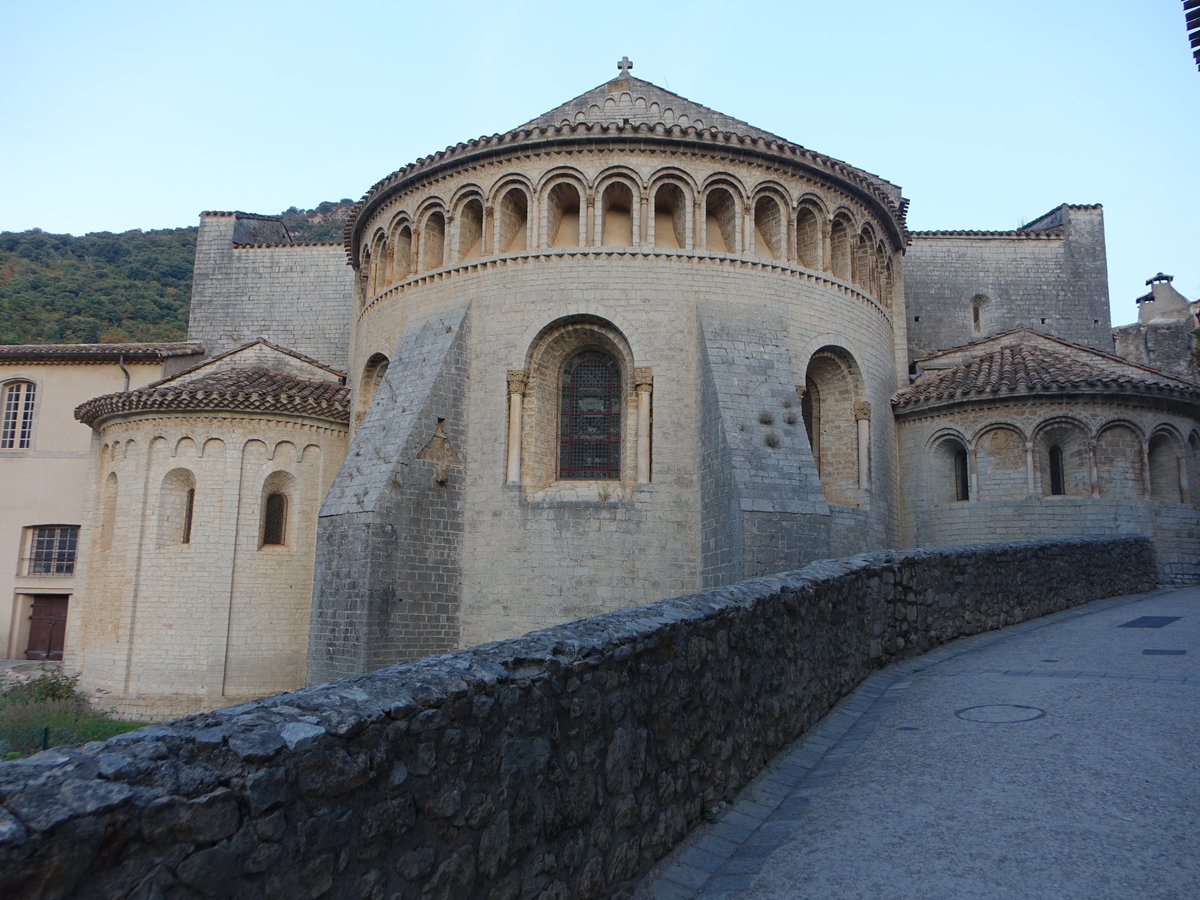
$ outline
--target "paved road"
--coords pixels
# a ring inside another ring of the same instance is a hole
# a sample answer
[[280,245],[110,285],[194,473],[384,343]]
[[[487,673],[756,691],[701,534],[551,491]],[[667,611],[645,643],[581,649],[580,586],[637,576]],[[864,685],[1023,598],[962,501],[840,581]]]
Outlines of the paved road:
[[875,674],[802,740],[783,752],[711,825],[702,826],[640,884],[637,898],[956,898],[1200,898],[1200,588],[1185,588],[1101,601],[994,633],[968,638]]

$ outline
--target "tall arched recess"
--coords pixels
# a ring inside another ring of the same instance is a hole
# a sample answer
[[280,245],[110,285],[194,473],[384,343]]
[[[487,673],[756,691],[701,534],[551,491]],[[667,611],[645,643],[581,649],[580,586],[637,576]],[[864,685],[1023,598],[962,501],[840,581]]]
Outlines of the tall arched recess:
[[363,370],[356,393],[354,424],[356,428],[362,422],[378,388],[382,383],[390,363],[388,357],[380,353],[375,353],[370,356]]
[[865,506],[868,490],[863,478],[866,469],[863,458],[870,448],[860,431],[858,409],[863,392],[861,373],[852,356],[842,347],[826,346],[814,353],[807,367],[802,405],[802,417],[809,437],[825,497],[828,502],[846,506]]

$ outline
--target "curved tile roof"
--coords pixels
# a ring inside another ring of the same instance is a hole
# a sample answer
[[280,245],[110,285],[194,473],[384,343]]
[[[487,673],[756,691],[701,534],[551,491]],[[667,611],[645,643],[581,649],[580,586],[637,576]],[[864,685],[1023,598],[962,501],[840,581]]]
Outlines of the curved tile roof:
[[103,418],[120,413],[139,411],[213,410],[279,413],[320,418],[341,424],[349,423],[349,388],[336,381],[306,379],[275,370],[245,366],[226,367],[186,381],[169,382],[132,391],[103,395],[80,405],[75,411],[75,418],[90,426]]
[[1148,368],[1137,374],[1132,366],[1123,372],[1095,364],[1030,343],[1015,343],[992,349],[938,373],[929,372],[893,397],[893,406],[898,410],[962,400],[994,396],[1088,390],[1106,390],[1123,392],[1167,394],[1200,403],[1200,386]]
[[0,362],[66,363],[115,362],[123,359],[127,362],[160,362],[168,358],[196,355],[204,352],[203,344],[193,342],[171,342],[145,343],[8,345],[0,345]]

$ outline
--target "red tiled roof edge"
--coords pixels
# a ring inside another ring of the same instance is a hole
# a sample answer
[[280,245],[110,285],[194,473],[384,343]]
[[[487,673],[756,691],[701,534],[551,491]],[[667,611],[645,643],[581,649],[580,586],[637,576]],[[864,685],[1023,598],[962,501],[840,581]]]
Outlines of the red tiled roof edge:
[[123,358],[126,362],[159,362],[168,358],[187,356],[204,353],[204,346],[197,342],[144,342],[119,344],[55,344],[33,345],[0,345],[0,362],[60,363],[117,362]]
[[1156,379],[1110,373],[1084,362],[1021,344],[997,348],[953,367],[922,383],[916,383],[894,395],[891,405],[898,411],[926,408],[989,397],[1053,394],[1097,390],[1124,393],[1165,395],[1194,403],[1200,403],[1200,385],[1193,385],[1163,373]]
[[349,425],[349,388],[334,382],[312,382],[278,373],[269,373],[276,376],[273,390],[238,388],[234,384],[227,388],[185,384],[177,388],[143,388],[135,391],[107,394],[88,401],[75,409],[75,418],[90,427],[103,418],[122,413],[142,411],[164,412],[171,411],[227,411],[284,414],[324,419],[336,424]]

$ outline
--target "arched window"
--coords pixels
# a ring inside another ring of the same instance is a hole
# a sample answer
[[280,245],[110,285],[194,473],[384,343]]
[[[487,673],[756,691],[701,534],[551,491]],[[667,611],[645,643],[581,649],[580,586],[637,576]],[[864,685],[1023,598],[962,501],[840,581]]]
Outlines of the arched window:
[[1161,430],[1150,437],[1148,449],[1150,495],[1152,499],[1179,503],[1183,500],[1181,487],[1186,481],[1186,467],[1183,462],[1181,450],[1173,436]]
[[612,499],[635,484],[651,481],[653,371],[648,367],[637,367],[627,339],[612,322],[587,314],[561,318],[545,326],[531,342],[523,370],[508,370],[509,415],[508,450],[505,477],[508,484],[520,484],[527,494],[563,490],[577,497],[581,481],[597,481],[596,495],[599,500]]
[[832,223],[830,233],[830,257],[828,265],[828,269],[834,277],[846,281],[850,281],[852,274],[851,256],[852,256],[850,221],[844,214],[838,214]]
[[819,385],[809,377],[806,381],[805,388],[801,403],[801,414],[815,464],[819,475],[821,468],[821,449],[820,442],[821,432],[820,411],[821,413]]
[[970,499],[969,481],[967,455],[966,449],[959,445],[954,451],[953,461],[954,467],[955,491],[955,498],[959,501],[966,501]]
[[190,543],[191,539],[195,496],[195,488],[189,488],[186,493],[184,511],[184,518],[181,533],[181,543]]
[[780,204],[771,196],[764,195],[759,197],[754,206],[754,230],[756,254],[761,257],[775,259],[782,259],[786,235]]
[[1011,424],[991,424],[974,438],[975,483],[977,498],[983,500],[1025,497],[1028,492],[1028,484],[1026,438]]
[[458,260],[463,261],[478,258],[482,252],[483,220],[483,204],[478,198],[472,198],[463,205],[456,219],[458,226]]
[[1087,496],[1091,495],[1090,453],[1085,433],[1078,424],[1070,421],[1058,420],[1039,428],[1035,441],[1035,465],[1041,496]]
[[813,206],[801,205],[798,210],[796,222],[797,252],[798,261],[801,266],[812,269],[819,269],[822,264],[822,231],[821,220]]
[[406,279],[412,272],[412,229],[406,222],[394,232],[391,241],[391,271],[389,277],[390,283],[396,283]]
[[582,221],[580,213],[581,204],[579,191],[572,183],[560,182],[550,189],[547,196],[547,208],[546,231],[550,247],[573,247],[582,245],[581,225]]
[[1049,450],[1048,456],[1049,460],[1050,494],[1054,496],[1060,496],[1065,494],[1065,485],[1063,455],[1062,447],[1052,446]]
[[435,211],[426,218],[419,242],[422,272],[442,267],[444,263],[445,235],[445,215],[440,211]]
[[271,493],[266,496],[263,515],[262,546],[283,545],[286,539],[287,495],[280,493]]
[[3,398],[3,417],[0,432],[0,450],[28,449],[31,445],[32,429],[35,409],[36,389],[34,383],[27,381],[13,381],[4,385]]
[[630,187],[623,182],[615,181],[605,188],[602,195],[602,208],[601,245],[628,247],[635,245],[632,212],[633,208],[633,193]]
[[620,477],[620,462],[622,395],[620,371],[616,361],[607,353],[596,347],[577,354],[566,363],[562,372],[559,429],[559,478],[564,479],[616,479]]
[[190,543],[192,537],[196,479],[190,470],[183,468],[171,470],[164,478],[160,490],[158,534],[160,547]]
[[873,235],[865,225],[854,242],[851,264],[852,271],[851,278],[863,291],[874,296],[878,294],[876,279]]
[[705,246],[708,251],[722,253],[737,253],[737,206],[731,193],[724,188],[716,187],[707,194],[705,200]]
[[1100,496],[1105,498],[1132,499],[1142,500],[1146,497],[1143,460],[1144,456],[1144,438],[1128,423],[1113,423],[1103,428],[1097,436],[1095,454]]
[[983,316],[984,309],[988,301],[988,296],[981,294],[975,294],[971,301],[972,331],[973,335],[978,335],[982,334],[984,329]]
[[887,249],[882,241],[878,241],[875,248],[875,268],[877,287],[876,298],[884,308],[890,311],[891,307],[891,298],[892,278],[890,268],[890,259]]
[[687,204],[682,190],[677,184],[665,183],[655,191],[653,204],[654,240],[654,247],[669,249],[684,249],[686,241],[686,226]]
[[840,347],[828,346],[817,351],[810,360],[806,371],[805,390],[801,405],[802,417],[808,433],[820,480],[827,502],[845,506],[865,506],[867,486],[860,477],[866,466],[860,466],[860,453],[865,457],[867,446],[861,445],[855,405],[861,394],[861,375],[850,354]]
[[931,467],[932,483],[930,487],[930,493],[936,503],[962,502],[970,500],[970,483],[968,453],[965,445],[958,437],[949,436],[939,440],[929,458]]
[[389,359],[381,353],[374,353],[368,360],[364,368],[356,399],[355,427],[361,424],[379,386],[383,381],[389,365]]
[[527,232],[528,224],[528,198],[522,189],[513,186],[504,194],[497,208],[497,219],[499,234],[497,249],[503,253],[526,251],[528,244]]
[[364,261],[364,274],[367,280],[366,294],[368,298],[373,297],[385,287],[386,275],[386,236],[380,231],[373,240],[369,258]]

